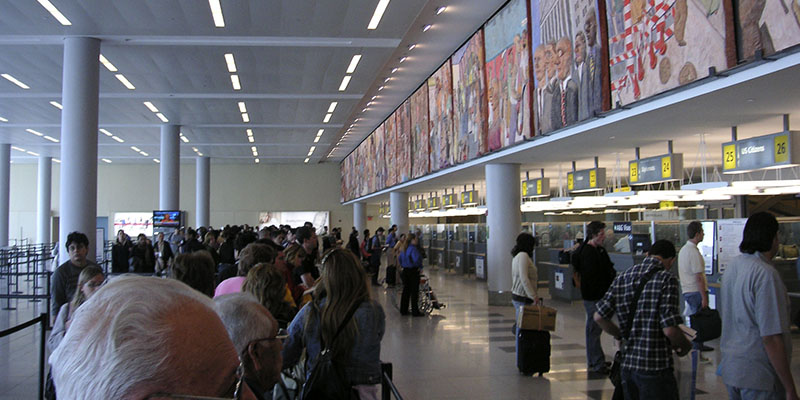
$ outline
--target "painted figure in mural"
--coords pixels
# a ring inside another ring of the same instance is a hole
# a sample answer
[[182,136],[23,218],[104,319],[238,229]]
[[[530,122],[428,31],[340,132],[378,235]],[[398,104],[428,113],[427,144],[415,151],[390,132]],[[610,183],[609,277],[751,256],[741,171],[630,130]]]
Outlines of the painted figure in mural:
[[552,130],[551,121],[549,117],[552,106],[551,100],[547,94],[548,88],[548,77],[546,51],[546,44],[540,44],[536,49],[533,56],[534,60],[534,76],[536,80],[536,90],[534,98],[534,107],[536,114],[536,125],[535,132],[537,136],[548,132]]
[[572,78],[572,69],[573,65],[572,60],[572,43],[568,37],[563,37],[557,42],[556,49],[556,68],[558,76],[560,97],[558,100],[558,120],[555,126],[557,128],[565,127],[577,122],[578,114],[578,87],[576,83]]
[[[495,150],[502,147],[502,136],[501,105],[498,91],[500,86],[496,83],[489,86],[489,122],[490,120],[488,136],[490,150]],[[497,80],[493,77],[489,79]]]
[[[587,105],[587,117],[593,116],[595,112],[602,112],[603,104],[602,73],[601,65],[604,61],[601,56],[601,51],[598,36],[597,16],[594,6],[588,8],[584,22],[584,33],[586,41],[586,58],[585,62],[586,68],[586,80],[590,81],[587,86],[588,90]],[[584,117],[578,117],[582,120]]]
[[441,136],[439,140],[439,169],[450,166],[450,159],[451,141],[452,137],[450,123],[451,125],[451,100],[448,95],[450,88],[449,82],[442,82],[442,80],[437,78],[437,94],[436,98],[437,104],[437,109],[439,113],[437,122],[438,126],[437,132]]
[[556,46],[554,42],[550,42],[545,45],[545,57],[547,70],[548,82],[545,93],[546,100],[549,98],[550,112],[544,116],[549,119],[549,124],[552,130],[558,129],[562,126],[560,117],[561,101],[561,92],[557,70],[558,59],[556,51]]

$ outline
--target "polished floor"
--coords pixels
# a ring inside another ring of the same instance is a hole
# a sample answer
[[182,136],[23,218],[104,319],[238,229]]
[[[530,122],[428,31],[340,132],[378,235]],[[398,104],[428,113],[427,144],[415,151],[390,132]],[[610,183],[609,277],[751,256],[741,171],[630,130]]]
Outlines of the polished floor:
[[[398,311],[399,294],[393,289],[375,288],[374,295],[386,308],[387,328],[382,347],[382,360],[393,363],[395,384],[405,399],[610,399],[613,391],[607,377],[586,371],[583,327],[585,319],[582,304],[548,300],[547,304],[558,309],[557,327],[552,336],[551,371],[542,377],[520,376],[515,365],[514,337],[511,331],[514,313],[510,306],[496,307],[487,306],[487,284],[441,271],[427,271],[439,299],[448,306],[427,317],[403,317]],[[39,340],[38,328],[32,327],[0,339],[0,400],[37,399]],[[726,397],[724,386],[715,373],[719,352],[704,353],[713,363],[700,365],[697,378],[697,399],[717,399]],[[8,302],[4,300],[0,304],[0,331],[36,317],[45,304],[20,300]],[[800,333],[793,336],[794,349],[792,369],[796,382],[800,382]],[[603,335],[603,345],[609,361],[615,350],[610,337]],[[679,365],[690,366],[685,358]],[[548,298],[546,289],[542,287],[544,298]],[[1,292],[6,284],[0,280]],[[715,341],[708,344],[719,347]],[[6,310],[9,305],[16,310]]]

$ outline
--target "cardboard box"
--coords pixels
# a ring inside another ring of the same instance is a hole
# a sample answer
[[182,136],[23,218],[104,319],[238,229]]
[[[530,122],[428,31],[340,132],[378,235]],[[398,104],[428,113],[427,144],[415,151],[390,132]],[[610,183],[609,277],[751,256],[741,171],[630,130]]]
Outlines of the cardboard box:
[[527,330],[542,330],[555,331],[555,322],[557,313],[556,309],[544,306],[529,305],[531,306],[523,306],[518,318],[517,325],[520,329]]

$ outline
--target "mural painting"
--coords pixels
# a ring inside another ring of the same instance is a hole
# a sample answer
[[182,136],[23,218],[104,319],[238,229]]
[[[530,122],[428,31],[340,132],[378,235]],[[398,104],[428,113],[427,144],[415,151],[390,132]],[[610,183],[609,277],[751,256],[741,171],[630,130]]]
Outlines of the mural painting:
[[449,58],[427,81],[429,103],[430,149],[430,168],[431,172],[453,165],[452,143],[453,139],[452,106],[452,74]]
[[454,125],[455,137],[453,153],[455,163],[461,163],[479,157],[487,152],[487,131],[486,110],[487,106],[485,76],[485,66],[483,44],[483,31],[479,30],[467,43],[454,53],[452,61],[454,100]]

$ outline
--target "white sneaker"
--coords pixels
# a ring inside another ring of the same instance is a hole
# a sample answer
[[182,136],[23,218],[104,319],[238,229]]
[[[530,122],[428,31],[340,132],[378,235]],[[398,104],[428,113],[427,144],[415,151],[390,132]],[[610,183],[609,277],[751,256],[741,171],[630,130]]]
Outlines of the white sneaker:
[[700,363],[705,364],[709,364],[713,361],[711,359],[704,356],[700,354],[698,357],[699,364]]

